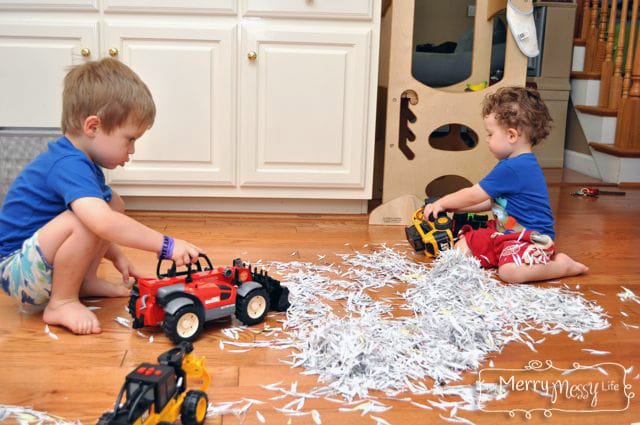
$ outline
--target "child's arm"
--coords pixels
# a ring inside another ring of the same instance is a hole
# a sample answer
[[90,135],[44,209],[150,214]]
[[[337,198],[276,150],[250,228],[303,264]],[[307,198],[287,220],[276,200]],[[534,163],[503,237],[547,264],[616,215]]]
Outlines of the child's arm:
[[427,204],[424,209],[424,216],[428,218],[431,213],[434,216],[443,211],[458,211],[478,206],[485,206],[485,203],[491,201],[490,196],[477,183],[474,186],[462,189],[458,191],[445,196],[430,204]]
[[[125,215],[115,211],[102,199],[91,197],[84,197],[71,202],[71,207],[74,213],[85,226],[99,237],[116,244],[147,251],[158,253],[162,250],[163,240],[163,234],[148,227]],[[176,239],[174,246],[172,258],[178,266],[197,260],[199,254],[203,250],[183,240]]]
[[469,212],[473,213],[478,212],[483,212],[491,210],[492,200],[490,199],[487,200],[472,206],[458,210],[456,211],[459,212]]

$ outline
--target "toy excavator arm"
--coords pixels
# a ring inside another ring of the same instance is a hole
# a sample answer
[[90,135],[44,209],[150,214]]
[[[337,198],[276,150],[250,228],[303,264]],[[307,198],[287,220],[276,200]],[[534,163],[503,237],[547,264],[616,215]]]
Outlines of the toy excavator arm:
[[204,356],[197,358],[191,353],[187,354],[183,361],[182,367],[186,374],[188,379],[193,378],[202,380],[202,383],[199,390],[206,391],[209,386],[210,382],[210,376],[204,364],[205,358]]

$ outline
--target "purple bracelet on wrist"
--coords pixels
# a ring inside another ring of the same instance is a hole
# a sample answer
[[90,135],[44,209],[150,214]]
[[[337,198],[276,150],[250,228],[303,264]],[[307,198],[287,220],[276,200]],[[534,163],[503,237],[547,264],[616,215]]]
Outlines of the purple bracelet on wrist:
[[163,241],[162,248],[160,252],[159,257],[161,259],[165,259],[169,260],[172,259],[174,247],[174,239],[170,237],[165,235],[164,237],[163,235]]

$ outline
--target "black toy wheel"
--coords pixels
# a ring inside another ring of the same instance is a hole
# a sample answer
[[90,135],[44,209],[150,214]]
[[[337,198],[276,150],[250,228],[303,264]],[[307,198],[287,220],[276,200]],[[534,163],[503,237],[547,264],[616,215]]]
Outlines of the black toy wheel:
[[199,425],[203,424],[206,418],[208,403],[208,398],[206,393],[198,390],[191,390],[186,395],[181,410],[181,421],[183,425]]
[[180,308],[175,314],[171,314],[167,313],[163,322],[162,327],[167,337],[177,344],[183,341],[187,341],[192,342],[197,338],[203,327],[204,321],[204,317],[201,307],[191,304]]
[[408,241],[413,248],[417,252],[424,251],[425,246],[420,235],[416,229],[412,226],[405,228],[406,237]]
[[114,413],[112,412],[105,412],[99,419],[97,423],[97,425],[111,425],[114,418]]
[[268,294],[265,288],[256,288],[248,293],[245,297],[238,296],[236,303],[236,316],[244,325],[253,325],[263,321],[270,307]]

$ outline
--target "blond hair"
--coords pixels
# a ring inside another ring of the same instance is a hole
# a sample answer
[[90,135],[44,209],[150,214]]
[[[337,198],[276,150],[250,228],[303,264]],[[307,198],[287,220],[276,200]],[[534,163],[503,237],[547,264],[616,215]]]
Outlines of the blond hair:
[[536,90],[530,88],[518,87],[504,87],[499,89],[494,93],[487,96],[484,100],[482,106],[482,116],[485,117],[494,112],[496,121],[502,128],[513,128],[525,133],[529,140],[532,146],[536,145],[550,134],[552,119],[547,107]]
[[147,128],[153,124],[156,111],[152,96],[148,88],[135,72],[119,61],[110,58],[106,58],[99,61],[87,63],[73,67],[65,77],[64,81],[62,117],[61,122],[62,132],[66,134],[79,134],[82,130],[85,119],[90,116],[95,115],[100,119],[100,128],[108,134],[117,128],[130,124]]

